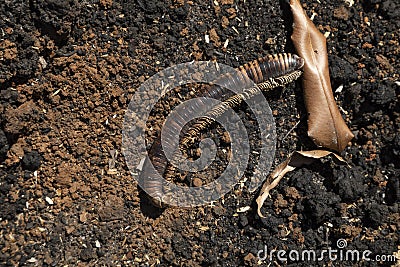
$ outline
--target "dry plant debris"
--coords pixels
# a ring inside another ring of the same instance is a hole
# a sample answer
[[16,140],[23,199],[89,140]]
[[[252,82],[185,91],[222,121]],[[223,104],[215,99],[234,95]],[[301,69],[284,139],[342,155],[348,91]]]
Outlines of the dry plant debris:
[[298,54],[301,57],[305,60],[303,77],[302,81],[303,85],[303,91],[305,103],[308,114],[308,135],[316,145],[334,150],[340,152],[346,147],[348,143],[354,136],[341,116],[333,95],[329,75],[328,60],[328,56],[325,36],[321,33],[307,16],[300,3],[299,0],[291,0],[290,5],[293,13],[294,25],[293,33],[291,37]]
[[[303,92],[306,108],[308,112],[308,135],[313,141],[318,146],[339,152],[343,151],[347,144],[354,136],[346,124],[339,111],[334,98],[329,77],[328,56],[325,36],[320,32],[308,17],[303,9],[299,0],[291,0],[290,4],[294,20],[292,40],[299,56],[303,58],[305,62],[303,68],[304,72],[302,81],[303,85]],[[301,166],[310,164],[316,159],[332,155],[341,162],[345,161],[335,153],[325,150],[314,150],[312,151],[296,151],[285,161],[276,167],[265,182],[257,199],[258,213],[259,217],[264,217],[261,212],[261,207],[269,195],[270,190],[276,187],[285,174]]]
[[267,180],[262,187],[261,192],[256,201],[258,207],[257,212],[260,217],[264,217],[261,211],[263,204],[270,194],[269,193],[272,189],[276,187],[285,174],[295,169],[304,165],[308,165],[312,163],[315,159],[319,159],[328,156],[332,156],[337,162],[346,163],[341,157],[334,153],[329,151],[323,150],[313,150],[311,151],[297,151],[292,154],[289,158],[277,166],[273,172],[269,176]]

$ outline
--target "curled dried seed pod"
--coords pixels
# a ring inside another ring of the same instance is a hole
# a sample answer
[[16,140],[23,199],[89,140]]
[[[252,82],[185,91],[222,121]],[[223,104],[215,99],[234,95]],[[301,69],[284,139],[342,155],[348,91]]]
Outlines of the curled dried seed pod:
[[304,60],[303,91],[305,104],[308,115],[308,135],[317,146],[328,148],[338,152],[342,152],[354,136],[341,115],[333,94],[330,81],[328,62],[328,55],[325,36],[321,33],[305,13],[299,0],[291,0],[290,3],[293,15],[294,25],[292,37],[293,43],[298,53]]
[[[206,87],[196,94],[197,98],[204,97],[214,98],[224,101],[212,109],[208,114],[212,118],[216,118],[224,113],[227,109],[236,107],[245,100],[249,99],[263,91],[267,91],[295,80],[301,75],[301,69],[304,63],[303,59],[294,54],[284,53],[264,57],[250,62],[238,68],[236,75],[226,74],[215,80],[212,86]],[[166,196],[165,187],[167,181],[163,179],[159,179],[157,174],[164,175],[167,169],[168,161],[164,153],[161,143],[161,136],[159,136],[152,145],[148,153],[150,161],[146,160],[143,170],[139,177],[146,192],[150,193],[152,203],[157,206],[162,207]],[[189,141],[194,136],[211,124],[214,120],[206,117],[202,117],[198,124],[188,130],[180,144],[185,146]],[[179,130],[184,120],[185,114],[179,114],[169,122]],[[232,93],[226,88],[236,88],[242,92],[230,97]],[[200,106],[205,105],[200,99],[194,103]],[[152,161],[156,172],[155,174],[150,165]],[[180,130],[169,133],[172,135]],[[255,82],[258,87],[252,87]],[[168,143],[168,136],[164,139]]]

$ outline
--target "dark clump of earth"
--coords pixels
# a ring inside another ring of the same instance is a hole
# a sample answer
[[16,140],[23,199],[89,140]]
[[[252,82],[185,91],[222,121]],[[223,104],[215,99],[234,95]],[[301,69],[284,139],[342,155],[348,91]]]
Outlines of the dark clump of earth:
[[[122,135],[125,113],[132,98],[143,83],[158,72],[184,62],[210,61],[235,67],[268,54],[286,52],[295,53],[291,41],[292,21],[288,1],[220,0],[210,1],[78,0],[4,0],[0,7],[0,266],[259,266],[395,266],[399,265],[400,135],[400,54],[400,3],[395,0],[349,1],[302,1],[304,8],[317,27],[327,38],[331,79],[334,96],[342,115],[355,137],[341,155],[348,165],[338,165],[328,158],[288,173],[271,193],[261,210],[265,218],[257,216],[256,193],[246,189],[260,163],[257,149],[258,123],[250,108],[243,106],[237,110],[249,133],[252,152],[244,179],[222,198],[209,205],[187,209],[154,207],[136,182],[137,170],[130,171],[123,156]],[[275,119],[277,138],[274,168],[294,151],[315,149],[307,138],[307,119],[300,81],[265,94]],[[149,144],[160,131],[164,119],[177,104],[190,97],[196,85],[176,88],[163,99],[155,88],[140,100],[145,104],[153,97],[160,97],[147,122],[146,132]],[[370,260],[333,260],[326,257],[319,261],[283,259],[274,254],[271,259],[259,257],[274,250],[297,251],[310,250],[321,251],[330,248],[363,252],[371,250]],[[189,176],[193,184],[204,184],[224,170],[223,164],[214,164],[212,168],[188,176],[183,172],[175,171],[176,182],[186,184]],[[228,158],[230,144],[222,126],[217,125],[208,130],[218,138],[218,156]],[[198,158],[199,149],[190,152]]]
[[26,169],[32,171],[37,170],[40,166],[42,158],[38,152],[36,151],[30,151],[32,152],[25,153],[23,158],[22,161],[22,165],[23,169]]

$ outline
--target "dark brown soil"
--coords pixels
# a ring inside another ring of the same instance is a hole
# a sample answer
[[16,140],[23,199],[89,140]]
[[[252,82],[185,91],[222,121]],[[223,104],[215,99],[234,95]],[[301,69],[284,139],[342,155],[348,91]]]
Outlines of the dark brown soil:
[[[121,149],[121,132],[125,111],[134,92],[147,78],[169,66],[194,60],[214,60],[235,67],[266,54],[281,52],[294,52],[290,39],[292,25],[289,7],[285,1],[223,0],[211,1],[79,0],[3,0],[0,7],[0,266],[67,266],[118,266],[255,266],[269,262],[258,262],[257,253],[263,248],[293,250],[335,248],[338,239],[347,239],[347,249],[370,250],[375,255],[399,255],[400,95],[399,69],[400,65],[400,3],[394,0],[353,1],[326,1],[307,1],[304,7],[322,32],[328,34],[330,68],[335,97],[343,115],[355,136],[351,144],[343,153],[350,166],[336,166],[327,161],[294,171],[283,179],[263,208],[267,218],[261,219],[256,214],[255,193],[251,194],[236,188],[214,205],[190,209],[158,209],[151,206],[127,168]],[[275,165],[285,159],[291,151],[314,148],[306,136],[306,116],[299,82],[267,96],[276,121],[278,141]],[[320,262],[283,262],[275,257],[271,266],[392,266],[396,262],[332,261],[327,258]],[[116,149],[118,153],[115,159],[115,168],[110,170],[109,163]],[[236,210],[246,205],[252,208],[242,214]],[[210,43],[205,42],[205,34],[210,35]],[[248,122],[251,131],[257,125]],[[152,120],[159,120],[155,111]],[[300,121],[296,130],[288,133]]]

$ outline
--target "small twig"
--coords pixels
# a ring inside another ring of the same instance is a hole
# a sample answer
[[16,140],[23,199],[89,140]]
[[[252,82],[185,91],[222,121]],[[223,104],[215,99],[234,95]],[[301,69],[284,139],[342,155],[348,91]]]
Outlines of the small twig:
[[287,133],[282,139],[283,142],[293,130],[297,127],[301,120],[300,118],[298,122],[296,122],[296,123]]

